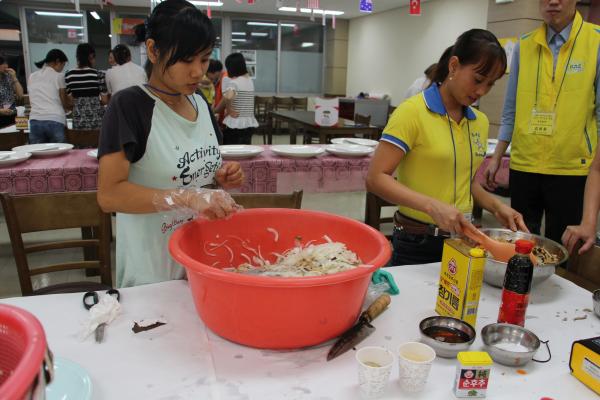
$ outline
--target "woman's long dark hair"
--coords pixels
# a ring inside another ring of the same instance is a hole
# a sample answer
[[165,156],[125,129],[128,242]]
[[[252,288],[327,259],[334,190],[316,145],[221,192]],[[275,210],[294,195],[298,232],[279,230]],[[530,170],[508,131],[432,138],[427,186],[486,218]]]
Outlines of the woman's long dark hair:
[[[148,39],[153,39],[161,61],[165,60],[165,69],[180,61],[190,59],[202,51],[213,48],[217,37],[209,18],[192,4],[184,0],[166,0],[156,6],[145,24],[136,25],[136,38],[140,43]],[[150,70],[151,64],[149,59],[146,64],[146,71]]]
[[130,61],[131,59],[131,53],[129,49],[126,45],[122,44],[118,44],[112,49],[114,59],[118,65],[122,65]]
[[77,63],[79,68],[87,67],[91,67],[90,56],[95,55],[96,54],[95,49],[91,44],[87,43],[83,43],[78,45],[76,51],[76,55]]
[[47,54],[44,60],[39,61],[35,63],[36,67],[38,68],[42,68],[46,63],[59,62],[68,62],[68,59],[64,52],[58,49],[51,49]]
[[485,76],[488,75],[500,62],[502,74],[506,69],[507,63],[506,54],[494,34],[486,30],[480,29],[472,29],[465,32],[459,36],[454,45],[447,48],[442,55],[436,66],[432,82],[441,83],[446,79],[449,73],[448,65],[451,57],[456,56],[462,65],[478,65],[477,72]]
[[248,73],[246,64],[244,56],[239,52],[237,53],[233,53],[228,56],[225,60],[225,66],[227,70],[227,73],[229,77],[233,78],[244,75]]

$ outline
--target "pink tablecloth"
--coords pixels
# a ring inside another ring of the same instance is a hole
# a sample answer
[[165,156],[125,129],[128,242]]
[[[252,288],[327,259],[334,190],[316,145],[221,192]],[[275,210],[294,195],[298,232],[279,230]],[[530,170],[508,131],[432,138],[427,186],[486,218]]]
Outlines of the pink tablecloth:
[[290,158],[277,155],[270,150],[270,146],[265,146],[265,151],[259,156],[251,159],[239,160],[247,180],[239,191],[251,193],[287,193],[301,189],[309,193],[324,192],[342,192],[365,191],[365,181],[371,157],[347,158],[342,158],[325,153],[317,157],[311,158]]
[[87,155],[90,149],[72,150],[63,155],[43,158],[33,157],[22,163],[5,167],[0,166],[0,192],[9,192],[15,194],[25,194],[76,191],[83,191],[96,190],[97,184],[98,161],[94,158]]

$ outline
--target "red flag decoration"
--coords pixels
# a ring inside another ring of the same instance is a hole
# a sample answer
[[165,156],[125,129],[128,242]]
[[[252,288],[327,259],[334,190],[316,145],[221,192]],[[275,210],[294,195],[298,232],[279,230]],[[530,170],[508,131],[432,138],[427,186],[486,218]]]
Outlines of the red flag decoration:
[[255,0],[248,0],[248,4],[251,5],[255,3]]
[[319,0],[307,0],[307,8],[314,9],[318,9],[319,7]]
[[210,5],[208,5],[207,8],[207,17],[210,19],[212,19],[212,14]]
[[421,9],[420,0],[410,0],[410,2],[409,11],[410,15],[421,15]]

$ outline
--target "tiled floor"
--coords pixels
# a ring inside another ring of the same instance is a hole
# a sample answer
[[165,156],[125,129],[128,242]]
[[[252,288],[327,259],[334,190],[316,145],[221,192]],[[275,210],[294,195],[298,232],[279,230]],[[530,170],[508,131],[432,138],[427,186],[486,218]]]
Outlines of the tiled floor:
[[[365,198],[364,192],[344,193],[304,194],[302,208],[325,211],[342,215],[359,220],[364,220]],[[20,296],[20,291],[16,267],[4,218],[0,214],[0,298],[7,297]],[[77,259],[84,259],[81,250],[75,249],[40,253],[30,256],[29,260],[33,267],[65,260],[73,261]],[[48,284],[69,281],[96,280],[98,278],[86,278],[84,272],[79,270],[39,275],[34,278],[34,288],[45,286]],[[29,234],[24,237],[26,242],[44,241],[50,238],[81,238],[80,229],[70,229],[70,230],[46,232],[41,234]],[[484,226],[498,226],[494,218],[484,211]],[[274,136],[274,144],[289,143],[289,136]],[[255,136],[253,141],[258,144],[262,143],[262,137]],[[114,247],[113,242],[113,277],[115,276]],[[389,207],[383,211],[391,215],[393,208]],[[391,230],[391,226],[381,228],[385,231]]]

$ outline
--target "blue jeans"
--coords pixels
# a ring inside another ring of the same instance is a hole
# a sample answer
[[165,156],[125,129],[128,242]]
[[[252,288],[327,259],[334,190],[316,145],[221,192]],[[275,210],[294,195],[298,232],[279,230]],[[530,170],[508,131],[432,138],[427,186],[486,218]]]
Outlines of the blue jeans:
[[65,140],[65,128],[64,124],[53,121],[30,120],[29,144],[44,143],[63,143]]

